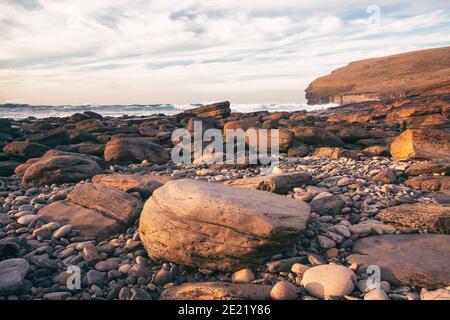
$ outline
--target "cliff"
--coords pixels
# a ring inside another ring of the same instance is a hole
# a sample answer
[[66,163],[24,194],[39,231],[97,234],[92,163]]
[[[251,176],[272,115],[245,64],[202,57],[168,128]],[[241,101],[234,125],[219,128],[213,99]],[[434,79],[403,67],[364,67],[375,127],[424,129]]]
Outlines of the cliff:
[[347,66],[334,71],[329,75],[319,78],[312,82],[306,90],[306,97],[309,104],[319,104],[336,103],[341,104],[356,103],[368,101],[392,101],[417,96],[421,96],[450,93],[450,47],[443,47],[399,54],[386,57],[363,60],[351,63]]

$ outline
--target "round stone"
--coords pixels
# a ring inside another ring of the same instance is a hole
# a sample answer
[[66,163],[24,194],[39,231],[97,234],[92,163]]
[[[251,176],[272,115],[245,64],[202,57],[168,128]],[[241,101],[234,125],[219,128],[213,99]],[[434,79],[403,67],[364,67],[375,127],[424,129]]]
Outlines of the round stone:
[[22,286],[25,277],[28,272],[30,266],[26,260],[22,259],[11,259],[0,262],[0,295],[7,293],[12,293],[17,290]]
[[307,270],[311,267],[303,264],[297,263],[295,263],[291,268],[291,270],[292,272],[297,274],[298,275],[303,275],[306,271]]
[[369,292],[364,296],[364,300],[389,300],[389,298],[385,291],[380,289],[376,289]]
[[54,239],[59,239],[64,238],[68,236],[72,230],[73,227],[70,225],[66,225],[62,227],[53,232],[52,237]]
[[155,276],[154,283],[159,286],[163,286],[166,284],[171,282],[173,278],[171,272],[167,270],[163,269],[161,269]]
[[297,299],[297,292],[296,287],[289,282],[287,281],[280,281],[272,288],[271,292],[271,296],[273,300],[293,300]]
[[234,273],[233,274],[231,278],[233,283],[248,283],[252,282],[255,278],[255,276],[252,270],[248,268],[244,269],[243,269]]
[[309,269],[303,274],[302,284],[307,291],[315,297],[323,299],[333,297],[340,297],[351,294],[354,289],[357,281],[355,274],[348,268],[334,264],[316,266]]
[[16,221],[20,224],[24,226],[27,226],[40,217],[36,216],[37,215],[23,215]]

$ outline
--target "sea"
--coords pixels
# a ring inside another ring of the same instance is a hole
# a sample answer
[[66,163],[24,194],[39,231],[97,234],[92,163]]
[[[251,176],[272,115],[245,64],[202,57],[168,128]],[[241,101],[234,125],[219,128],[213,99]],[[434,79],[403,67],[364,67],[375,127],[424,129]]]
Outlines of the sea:
[[[93,111],[107,117],[117,117],[125,115],[132,116],[149,116],[157,114],[173,115],[184,111],[185,110],[195,108],[204,104],[162,104],[140,105],[81,105],[77,106],[67,105],[56,106],[15,104],[8,103],[6,104],[0,104],[0,118],[9,118],[17,120],[24,119],[30,117],[38,118],[59,117],[63,117],[70,116],[76,113],[82,113],[86,111]],[[338,106],[333,104],[323,105],[312,105],[293,103],[289,103],[279,104],[275,103],[255,104],[242,104],[234,103],[230,105],[233,112],[241,112],[246,113],[250,112],[263,111],[275,112],[278,111],[287,111],[289,112],[303,110],[312,111],[324,109],[331,107]]]

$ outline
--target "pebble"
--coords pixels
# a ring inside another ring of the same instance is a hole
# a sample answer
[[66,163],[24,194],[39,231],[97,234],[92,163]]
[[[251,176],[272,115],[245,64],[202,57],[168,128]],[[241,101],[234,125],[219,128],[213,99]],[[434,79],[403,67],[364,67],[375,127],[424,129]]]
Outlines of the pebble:
[[154,283],[159,286],[163,286],[166,284],[171,282],[173,278],[172,274],[170,271],[163,269],[161,269],[155,276]]
[[293,265],[291,269],[292,272],[298,275],[303,275],[306,271],[307,270],[311,268],[312,267],[303,264],[297,263]]
[[271,293],[271,298],[274,300],[293,300],[297,299],[297,292],[296,287],[289,282],[287,281],[280,281],[272,288]]
[[370,291],[364,296],[364,300],[389,300],[389,298],[385,291],[380,289],[375,289],[371,291]]
[[351,293],[354,289],[357,281],[354,273],[350,269],[343,266],[332,264],[316,266],[309,269],[303,274],[302,285],[309,293],[318,298],[342,297]]
[[37,215],[23,215],[16,221],[20,224],[24,226],[27,226],[40,217],[36,216]]
[[231,278],[233,283],[249,283],[255,280],[255,275],[251,269],[245,268],[247,269],[243,269],[234,273],[233,273]]

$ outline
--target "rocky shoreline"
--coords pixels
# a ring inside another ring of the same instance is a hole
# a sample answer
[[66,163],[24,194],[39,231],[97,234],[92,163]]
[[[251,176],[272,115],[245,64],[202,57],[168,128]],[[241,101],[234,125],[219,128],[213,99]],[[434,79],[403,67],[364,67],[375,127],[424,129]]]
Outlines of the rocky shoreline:
[[[232,113],[228,102],[205,106],[172,116],[128,117],[112,118],[89,112],[61,118],[10,120],[0,118],[0,210],[0,299],[92,300],[219,299],[276,299],[419,300],[450,299],[450,180],[450,98],[441,94],[426,108],[418,98],[393,102],[366,102],[318,112]],[[209,164],[198,160],[189,165],[176,165],[170,159],[172,132],[179,128],[193,129],[194,121],[202,121],[204,128],[280,129],[280,164],[272,176],[260,176],[262,166]],[[68,289],[69,268],[75,266],[80,270],[80,288]],[[376,288],[370,286],[370,266],[379,266],[382,280]]]

